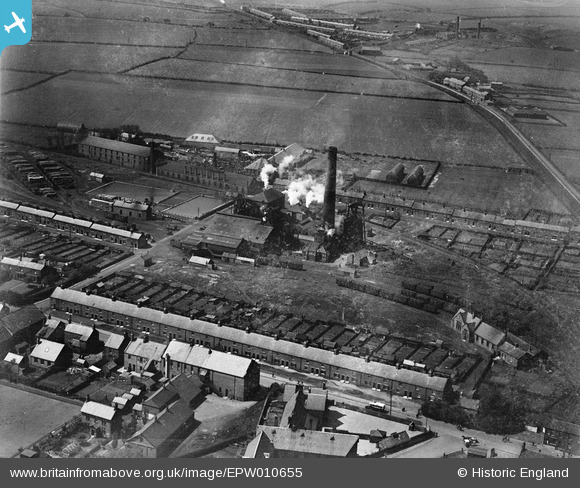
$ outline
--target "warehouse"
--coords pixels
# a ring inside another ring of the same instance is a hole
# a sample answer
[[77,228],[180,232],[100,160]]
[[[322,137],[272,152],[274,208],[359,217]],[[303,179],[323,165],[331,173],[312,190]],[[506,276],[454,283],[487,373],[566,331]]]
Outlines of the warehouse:
[[92,136],[89,136],[79,143],[78,149],[80,154],[88,158],[112,164],[139,170],[146,171],[150,168],[151,156],[151,149],[146,146],[141,146],[124,142]]
[[303,345],[212,323],[151,309],[112,299],[91,295],[75,290],[56,288],[51,297],[51,308],[92,318],[138,332],[143,331],[163,340],[171,338],[242,356],[292,368],[296,370],[359,385],[378,384],[382,390],[391,391],[395,394],[419,399],[444,398],[450,390],[450,383],[448,379],[372,361]]

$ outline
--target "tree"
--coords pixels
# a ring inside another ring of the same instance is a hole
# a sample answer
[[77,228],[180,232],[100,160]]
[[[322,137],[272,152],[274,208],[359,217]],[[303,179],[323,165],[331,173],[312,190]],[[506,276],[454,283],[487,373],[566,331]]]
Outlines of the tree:
[[509,391],[503,394],[499,391],[489,389],[481,400],[479,411],[476,415],[474,427],[487,433],[504,435],[509,434],[514,434],[523,431],[525,427],[525,412],[526,402],[522,395],[515,391],[511,391],[513,398],[508,398]]

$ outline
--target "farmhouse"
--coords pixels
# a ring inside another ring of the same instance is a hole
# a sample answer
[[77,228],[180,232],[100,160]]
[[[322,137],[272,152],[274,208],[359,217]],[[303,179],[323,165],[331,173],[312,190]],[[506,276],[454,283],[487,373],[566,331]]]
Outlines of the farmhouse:
[[30,366],[43,369],[48,369],[52,367],[57,367],[66,365],[70,360],[71,355],[64,344],[54,342],[46,340],[40,340],[30,354]]
[[181,373],[195,374],[217,394],[243,401],[248,400],[259,386],[260,366],[254,360],[225,353],[218,350],[214,350],[198,345],[192,345],[174,340],[169,343],[163,356],[163,360],[165,376],[170,378],[175,375]]
[[307,430],[300,430],[287,428],[267,426],[260,426],[258,435],[248,444],[244,457],[249,458],[337,458],[356,457],[357,447],[359,438],[355,435]]
[[[51,297],[51,307],[56,310],[70,311],[83,316],[95,317],[104,322],[121,326],[136,333],[144,331],[163,340],[171,338],[189,343],[200,344],[215,351],[219,350],[248,358],[255,358],[272,364],[287,366],[295,370],[319,375],[323,377],[347,381],[359,385],[376,384],[381,390],[418,399],[443,399],[449,392],[452,384],[448,378],[430,375],[426,373],[393,366],[318,348],[246,331],[147,308],[70,289],[56,288]],[[146,364],[145,358],[137,363],[133,358],[133,367]],[[125,361],[129,361],[126,350]]]
[[89,136],[79,143],[78,148],[79,153],[87,158],[142,171],[146,171],[150,168],[151,162],[151,148],[114,140],[107,139],[93,136]]
[[85,421],[89,423],[91,427],[91,435],[95,435],[97,437],[104,437],[108,438],[112,435],[120,430],[122,421],[121,415],[118,410],[111,406],[92,401],[86,401],[81,408],[81,413],[83,416]]

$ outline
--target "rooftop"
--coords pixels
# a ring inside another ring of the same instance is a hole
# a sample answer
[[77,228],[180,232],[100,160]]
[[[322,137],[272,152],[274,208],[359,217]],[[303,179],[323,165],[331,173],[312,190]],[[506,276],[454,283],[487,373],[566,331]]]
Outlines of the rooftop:
[[79,144],[100,148],[107,150],[130,154],[142,157],[149,157],[150,153],[150,148],[146,146],[142,146],[119,141],[108,139],[92,136],[88,136]]
[[37,344],[31,353],[31,357],[34,357],[39,359],[48,361],[53,362],[57,359],[66,345],[46,340],[41,340],[39,344]]
[[81,408],[81,413],[102,419],[110,421],[112,420],[116,412],[115,408],[111,406],[92,401],[87,401],[89,402],[85,402]]

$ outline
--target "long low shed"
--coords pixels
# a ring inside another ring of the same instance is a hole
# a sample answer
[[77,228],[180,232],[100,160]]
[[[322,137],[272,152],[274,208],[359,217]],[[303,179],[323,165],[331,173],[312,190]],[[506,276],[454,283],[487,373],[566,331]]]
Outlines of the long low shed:
[[384,390],[397,394],[419,399],[439,399],[445,397],[450,390],[451,385],[448,379],[372,361],[366,359],[333,352],[242,330],[135,305],[70,289],[56,288],[51,297],[51,305],[53,309],[96,319],[134,331],[144,331],[163,340],[169,338],[209,347],[239,355],[289,367],[298,371],[312,373],[328,378],[347,381],[362,386],[377,384]]

